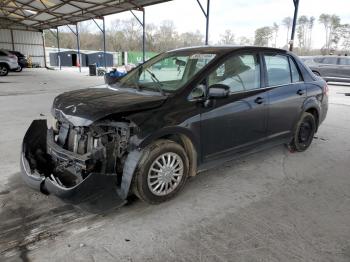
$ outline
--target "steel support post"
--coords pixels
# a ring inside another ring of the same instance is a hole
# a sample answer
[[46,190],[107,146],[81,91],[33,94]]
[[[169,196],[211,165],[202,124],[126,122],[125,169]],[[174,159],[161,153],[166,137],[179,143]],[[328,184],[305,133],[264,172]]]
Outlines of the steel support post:
[[11,37],[12,51],[15,51],[14,38],[13,34],[13,30],[11,29],[10,28]]
[[79,68],[79,72],[81,72],[81,66],[80,51],[80,43],[79,36],[78,23],[76,23],[76,30],[77,46],[78,56]]
[[295,7],[294,12],[292,28],[290,44],[290,46],[289,50],[292,51],[293,51],[294,44],[294,40],[296,27],[298,13],[299,1],[300,0],[293,0],[294,6]]
[[143,52],[143,64],[146,60],[145,53],[145,40],[146,42],[145,37],[145,10],[144,8],[142,9],[143,15],[143,21],[142,25],[143,29],[143,40],[142,44]]
[[80,51],[80,43],[79,38],[78,23],[75,24],[76,28],[76,29],[75,33],[74,31],[68,24],[67,26],[71,31],[74,35],[75,34],[77,41],[77,46],[78,56],[79,70],[81,73],[81,66]]
[[59,65],[60,71],[61,69],[61,61],[60,48],[59,35],[59,31],[57,26],[56,31],[57,44],[58,50],[58,58],[57,56]]
[[47,68],[46,57],[45,41],[44,33],[43,29],[42,31],[41,29],[42,37],[42,43],[43,51],[44,63],[44,67]]
[[102,29],[100,26],[95,20],[96,19],[92,18],[93,21],[102,33],[103,35],[103,42],[104,58],[104,66],[106,69],[106,46],[105,31],[105,21],[103,16],[102,18],[101,18],[103,21]]
[[132,10],[129,11],[132,13],[132,14],[142,27],[143,34],[142,41],[143,58],[143,62],[147,61],[146,60],[145,53],[145,41],[146,43],[145,36],[145,9],[143,8],[138,8],[138,11],[142,11],[143,12],[143,16],[142,21],[138,18]]
[[206,21],[206,37],[205,44],[208,45],[209,37],[209,23],[210,7],[210,0],[207,0],[207,6]]
[[206,12],[204,9],[200,1],[198,0],[197,1],[197,2],[206,19],[206,30],[205,41],[205,45],[208,45],[209,41],[209,25],[210,9],[210,0],[207,0],[207,5]]
[[102,18],[103,22],[103,42],[104,58],[104,65],[105,69],[107,67],[106,62],[107,61],[106,58],[106,42],[105,27],[105,21],[104,17]]

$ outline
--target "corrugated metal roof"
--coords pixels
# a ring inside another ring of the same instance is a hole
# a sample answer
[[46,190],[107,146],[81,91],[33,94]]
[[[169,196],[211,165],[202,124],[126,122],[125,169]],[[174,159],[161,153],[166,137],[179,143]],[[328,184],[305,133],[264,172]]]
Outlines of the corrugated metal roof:
[[76,0],[72,1],[66,0],[0,0],[0,28],[8,28],[17,29],[21,28],[31,30],[38,30],[47,29],[69,24],[74,24],[81,21],[97,18],[107,15],[118,13],[130,10],[141,10],[144,6],[154,5],[172,0],[86,0]]

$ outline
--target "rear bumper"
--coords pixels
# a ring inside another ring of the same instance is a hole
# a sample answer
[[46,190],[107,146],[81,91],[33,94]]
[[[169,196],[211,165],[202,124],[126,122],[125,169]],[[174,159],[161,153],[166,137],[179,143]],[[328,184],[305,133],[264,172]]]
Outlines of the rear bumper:
[[323,100],[322,101],[321,108],[321,112],[319,121],[319,125],[324,121],[327,115],[329,102],[328,101],[328,96],[324,96]]
[[87,164],[90,159],[91,155],[78,155],[61,148],[53,142],[49,132],[47,132],[46,120],[34,120],[28,130],[23,140],[22,149],[20,160],[21,172],[21,176],[28,186],[45,194],[52,194],[69,202],[75,204],[86,202],[96,199],[97,197],[106,193],[113,196],[116,201],[116,205],[124,204],[128,193],[130,184],[128,185],[126,194],[120,194],[121,190],[117,184],[117,177],[114,175],[98,173],[90,173],[81,181],[75,185],[70,187],[65,186],[56,179],[52,172],[56,165],[52,158],[65,159],[72,162],[79,168]]
[[9,62],[9,66],[10,70],[16,70],[19,66],[20,65],[16,62]]

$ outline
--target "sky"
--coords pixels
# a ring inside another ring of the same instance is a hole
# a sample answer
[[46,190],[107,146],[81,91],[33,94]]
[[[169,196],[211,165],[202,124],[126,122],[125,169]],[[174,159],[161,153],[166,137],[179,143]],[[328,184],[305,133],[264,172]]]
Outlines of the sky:
[[[214,44],[220,39],[220,35],[227,29],[231,30],[235,35],[236,39],[242,36],[254,38],[254,29],[265,26],[272,26],[273,23],[281,24],[282,19],[288,16],[292,17],[294,10],[293,0],[211,0],[209,35],[209,41]],[[182,32],[194,31],[198,30],[205,34],[205,18],[196,0],[174,0],[169,2],[148,7],[146,7],[146,23],[158,24],[164,20],[172,20],[176,27],[177,31]],[[313,16],[317,18],[313,32],[313,36],[312,47],[319,48],[324,44],[325,34],[322,25],[317,22],[318,18],[321,13],[336,14],[341,17],[341,23],[350,23],[350,0],[300,0],[299,9],[299,15]],[[115,19],[127,19],[132,18],[132,14],[128,12],[112,15],[106,17],[107,27],[111,25],[111,21]],[[284,27],[280,25],[277,41],[277,46],[281,47],[285,44],[287,36],[287,32]],[[206,6],[206,0],[200,0],[203,6]],[[140,12],[140,18],[142,17]]]

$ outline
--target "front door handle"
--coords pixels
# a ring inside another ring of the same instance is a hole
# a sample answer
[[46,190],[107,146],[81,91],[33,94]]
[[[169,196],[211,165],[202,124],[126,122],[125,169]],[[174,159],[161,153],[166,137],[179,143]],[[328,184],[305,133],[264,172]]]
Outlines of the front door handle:
[[304,93],[304,91],[300,89],[297,91],[298,96],[299,94],[301,97]]
[[264,101],[265,100],[261,97],[258,97],[253,101],[258,104],[262,104]]

